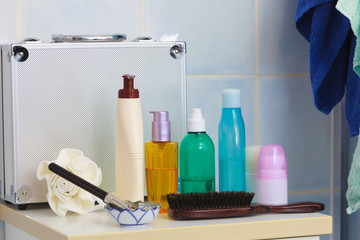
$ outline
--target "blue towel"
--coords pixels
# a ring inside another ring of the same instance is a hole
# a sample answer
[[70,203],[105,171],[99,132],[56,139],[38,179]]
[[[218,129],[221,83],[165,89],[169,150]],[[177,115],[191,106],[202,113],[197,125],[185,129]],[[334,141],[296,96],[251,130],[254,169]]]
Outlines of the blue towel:
[[360,115],[360,78],[354,70],[353,68],[354,48],[355,50],[357,40],[355,36],[351,32],[351,36],[350,49],[353,51],[350,51],[348,63],[348,72],[346,86],[346,105],[345,107],[347,120],[349,125],[349,132],[351,137],[359,135]]
[[328,114],[341,100],[344,95],[346,88],[346,115],[350,130],[350,136],[355,136],[359,134],[360,116],[359,106],[360,102],[360,77],[356,75],[352,68],[352,59],[354,55],[355,43],[353,42],[355,38],[350,26],[350,21],[335,8],[337,0],[299,0],[296,15],[296,26],[298,30],[302,35],[310,44],[310,75],[314,98],[315,106],[323,113]]

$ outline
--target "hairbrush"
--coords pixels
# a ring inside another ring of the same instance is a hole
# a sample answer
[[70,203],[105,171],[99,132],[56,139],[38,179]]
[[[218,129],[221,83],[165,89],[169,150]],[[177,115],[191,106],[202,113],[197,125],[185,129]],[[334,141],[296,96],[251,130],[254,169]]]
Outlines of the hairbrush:
[[324,210],[324,204],[316,202],[300,202],[284,205],[270,206],[253,203],[251,203],[255,194],[253,193],[240,191],[238,192],[231,192],[194,193],[167,194],[167,200],[169,204],[168,215],[171,218],[180,220],[191,219],[202,219],[221,218],[241,216],[268,213],[304,213],[315,212]]

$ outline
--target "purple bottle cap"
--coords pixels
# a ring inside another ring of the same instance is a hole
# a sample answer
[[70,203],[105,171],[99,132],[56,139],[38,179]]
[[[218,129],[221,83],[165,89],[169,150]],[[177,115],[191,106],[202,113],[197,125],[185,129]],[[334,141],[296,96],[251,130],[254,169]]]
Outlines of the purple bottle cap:
[[258,164],[258,179],[282,179],[287,178],[287,166],[284,151],[282,146],[280,145],[265,145],[261,147],[259,155]]
[[154,114],[154,118],[152,122],[152,141],[155,142],[163,142],[170,141],[171,137],[171,131],[170,126],[169,115],[168,111],[150,111],[150,113]]

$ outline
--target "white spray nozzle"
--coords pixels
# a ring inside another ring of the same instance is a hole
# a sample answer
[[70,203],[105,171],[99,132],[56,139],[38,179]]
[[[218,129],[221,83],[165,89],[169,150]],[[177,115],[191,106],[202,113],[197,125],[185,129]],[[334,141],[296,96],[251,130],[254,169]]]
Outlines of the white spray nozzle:
[[201,109],[199,108],[193,108],[191,112],[190,117],[188,120],[188,132],[205,132],[206,129],[205,124],[205,119],[203,119]]

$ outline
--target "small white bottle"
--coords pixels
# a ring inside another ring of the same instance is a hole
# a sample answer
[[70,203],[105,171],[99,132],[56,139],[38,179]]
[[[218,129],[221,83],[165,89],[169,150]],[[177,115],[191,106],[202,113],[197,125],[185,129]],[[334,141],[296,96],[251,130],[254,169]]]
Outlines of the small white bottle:
[[134,89],[134,76],[127,74],[123,76],[124,80],[124,88],[119,90],[118,95],[115,130],[115,176],[116,196],[121,199],[133,201],[144,201],[144,149],[143,122],[140,97],[138,89]]
[[257,185],[257,202],[264,205],[284,205],[288,204],[288,197],[287,174],[287,166],[284,151],[282,145],[263,145],[260,150],[258,162]]

